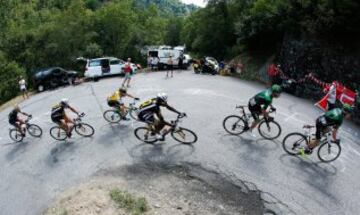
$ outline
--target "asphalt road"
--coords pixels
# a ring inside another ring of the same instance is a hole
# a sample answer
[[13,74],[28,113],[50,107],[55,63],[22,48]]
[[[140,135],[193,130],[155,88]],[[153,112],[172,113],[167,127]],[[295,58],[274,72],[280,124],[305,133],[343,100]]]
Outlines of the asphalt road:
[[[41,93],[21,103],[22,110],[35,116],[32,122],[40,125],[45,132],[41,139],[26,137],[22,143],[12,143],[8,135],[7,115],[10,109],[0,112],[0,157],[0,214],[39,214],[64,189],[86,180],[99,170],[106,168],[145,162],[163,162],[171,164],[193,163],[226,176],[235,181],[239,180],[262,192],[262,197],[267,206],[278,213],[315,214],[357,214],[360,209],[360,169],[360,145],[359,141],[360,129],[347,121],[343,126],[340,132],[343,150],[339,159],[329,164],[320,163],[315,154],[306,159],[288,156],[281,147],[281,140],[288,132],[299,131],[304,123],[312,123],[321,112],[310,102],[284,93],[274,104],[278,111],[276,119],[283,127],[282,137],[274,141],[263,140],[258,134],[255,138],[245,133],[241,137],[227,135],[221,124],[225,116],[236,113],[234,108],[236,104],[246,104],[249,98],[265,87],[252,82],[242,81],[236,78],[204,75],[196,75],[190,72],[175,72],[175,78],[165,79],[165,73],[138,74],[134,77],[132,88],[128,91],[144,100],[150,98],[160,92],[168,92],[170,104],[189,115],[181,125],[195,131],[199,137],[198,142],[192,147],[178,144],[168,136],[167,143],[157,147],[140,143],[134,136],[133,129],[141,124],[134,122],[128,122],[110,126],[102,117],[103,111],[107,109],[106,96],[113,92],[122,82],[122,78],[116,77]],[[74,134],[71,141],[65,142],[54,141],[49,135],[49,128],[53,125],[50,119],[50,107],[64,97],[68,97],[72,105],[88,115],[83,120],[95,126],[96,132],[93,138],[83,138]],[[165,111],[166,118],[176,117],[175,114]]]

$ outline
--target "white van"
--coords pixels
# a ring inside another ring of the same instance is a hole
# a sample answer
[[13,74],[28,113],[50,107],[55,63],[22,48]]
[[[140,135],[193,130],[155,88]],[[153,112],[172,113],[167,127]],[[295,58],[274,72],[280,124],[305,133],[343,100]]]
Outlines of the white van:
[[[87,78],[97,78],[112,75],[123,74],[125,65],[126,62],[120,59],[113,57],[103,57],[105,58],[88,59],[86,64],[84,76]],[[133,73],[137,73],[137,67],[135,64],[131,64],[132,70],[133,68]]]
[[154,49],[156,50],[151,50],[148,52],[148,56],[159,58],[158,67],[161,71],[161,69],[166,69],[167,67],[168,61],[171,55],[172,56],[173,64],[173,66],[176,68],[178,66],[178,62],[179,58],[182,53],[183,52],[179,50],[167,49]]

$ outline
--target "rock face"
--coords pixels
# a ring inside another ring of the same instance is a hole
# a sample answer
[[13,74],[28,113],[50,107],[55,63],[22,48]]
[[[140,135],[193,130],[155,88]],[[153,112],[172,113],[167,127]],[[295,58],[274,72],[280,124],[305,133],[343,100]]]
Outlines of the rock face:
[[[353,42],[349,41],[343,41],[342,43],[338,42],[344,39],[339,39],[339,41],[332,40],[332,41],[317,38],[313,36],[308,36],[304,35],[298,36],[288,34],[284,38],[280,55],[280,62],[283,68],[285,74],[297,80],[303,77],[310,72],[315,74],[317,78],[325,82],[329,83],[335,80],[341,81],[344,85],[354,90],[360,91],[360,44],[359,40]],[[305,97],[317,100],[323,96],[321,87],[317,86],[310,82],[306,82],[296,86],[296,90],[294,90],[294,94],[301,97]],[[354,117],[355,122],[360,123],[360,102],[358,98]]]

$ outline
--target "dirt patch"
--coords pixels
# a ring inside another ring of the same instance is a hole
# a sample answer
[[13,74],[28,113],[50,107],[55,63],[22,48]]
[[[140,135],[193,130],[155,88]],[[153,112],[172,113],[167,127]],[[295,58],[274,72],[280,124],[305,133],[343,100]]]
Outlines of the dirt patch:
[[63,193],[53,206],[50,207],[44,214],[48,215],[59,214],[74,214],[78,215],[87,214],[132,214],[117,206],[110,196],[110,192],[115,189],[121,190],[127,192],[136,198],[145,198],[148,209],[145,214],[174,215],[194,215],[223,214],[261,214],[265,211],[258,191],[252,191],[246,188],[234,184],[221,177],[215,173],[209,172],[199,168],[195,171],[183,166],[161,167],[138,165],[102,170],[98,172],[92,181],[73,188]]

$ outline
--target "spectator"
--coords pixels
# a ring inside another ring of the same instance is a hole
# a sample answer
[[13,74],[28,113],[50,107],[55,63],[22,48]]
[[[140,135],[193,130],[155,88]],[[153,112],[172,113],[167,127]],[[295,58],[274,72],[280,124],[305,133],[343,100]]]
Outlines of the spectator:
[[25,85],[27,85],[25,79],[21,76],[18,78],[20,79],[19,84],[20,90],[22,93],[22,95],[24,99],[29,98],[27,90],[27,86]]
[[155,70],[155,68],[158,68],[158,64],[160,60],[159,57],[152,57],[151,64],[151,70]]
[[152,64],[152,58],[149,54],[148,56],[147,59],[147,66],[148,70],[151,68]]
[[273,84],[277,84],[278,82],[280,70],[280,65],[278,64],[277,66],[273,63],[269,66],[268,70],[269,82],[269,86],[272,86]]
[[181,54],[178,59],[178,68],[181,70],[183,67],[183,60],[184,58],[183,54]]
[[127,81],[127,87],[130,87],[130,83],[132,74],[131,62],[131,58],[128,58],[126,63],[125,64],[124,71],[125,75],[124,80],[122,84],[122,88],[123,86],[124,88]]
[[171,77],[173,77],[173,63],[174,63],[172,58],[172,54],[171,56],[170,54],[169,59],[167,62],[167,64],[168,68],[166,77],[168,77],[169,70],[171,73]]

